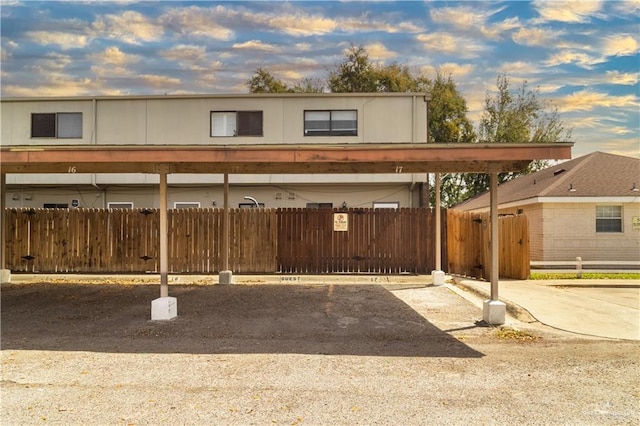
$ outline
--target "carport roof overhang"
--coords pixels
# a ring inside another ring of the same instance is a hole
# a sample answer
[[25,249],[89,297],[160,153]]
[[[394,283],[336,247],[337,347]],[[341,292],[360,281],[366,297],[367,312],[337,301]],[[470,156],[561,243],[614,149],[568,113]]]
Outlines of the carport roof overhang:
[[510,172],[523,170],[532,160],[570,159],[572,143],[536,144],[370,144],[336,145],[267,145],[233,146],[42,146],[0,147],[1,174],[48,173],[168,173],[287,174],[364,173],[442,173],[447,172],[474,173]]

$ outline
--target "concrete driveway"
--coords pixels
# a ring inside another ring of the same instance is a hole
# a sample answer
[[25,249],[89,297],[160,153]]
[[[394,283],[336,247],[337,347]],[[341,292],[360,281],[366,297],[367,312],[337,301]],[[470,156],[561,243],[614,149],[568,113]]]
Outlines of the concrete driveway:
[[[574,280],[549,280],[539,281],[527,280],[519,281],[502,279],[499,283],[499,299],[506,303],[510,312],[524,321],[537,321],[560,330],[590,336],[629,340],[640,340],[640,284],[633,280],[598,280],[576,279]],[[481,281],[456,279],[456,284],[462,288],[488,298],[490,293],[490,283]]]

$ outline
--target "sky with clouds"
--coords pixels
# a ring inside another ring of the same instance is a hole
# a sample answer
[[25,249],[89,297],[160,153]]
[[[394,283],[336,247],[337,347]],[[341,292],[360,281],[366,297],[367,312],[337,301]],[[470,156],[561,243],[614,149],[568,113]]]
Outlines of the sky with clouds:
[[640,157],[640,0],[612,1],[435,1],[373,2],[343,1],[254,2],[166,1],[149,2],[119,1],[42,2],[0,0],[1,28],[1,97],[75,96],[182,93],[247,93],[247,82],[258,67],[263,67],[290,84],[304,77],[326,79],[328,70],[345,58],[345,48],[363,44],[373,62],[406,64],[415,74],[435,75],[438,70],[451,75],[469,105],[469,117],[478,124],[486,95],[495,89],[496,76],[506,72],[514,88],[525,82],[556,107],[567,126],[573,129],[574,157],[597,151]]

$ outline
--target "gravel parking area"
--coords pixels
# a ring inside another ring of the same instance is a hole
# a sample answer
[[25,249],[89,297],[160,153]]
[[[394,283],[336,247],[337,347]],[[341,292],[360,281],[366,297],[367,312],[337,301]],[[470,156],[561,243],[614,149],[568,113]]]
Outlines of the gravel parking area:
[[158,286],[146,285],[31,283],[1,289],[2,424],[170,425],[217,425],[468,424],[640,424],[640,346],[638,342],[578,338],[533,324],[519,324],[517,330],[482,326],[480,310],[447,288],[389,284],[301,285],[171,285],[170,294],[178,299],[178,318],[165,322],[150,322],[150,301],[158,296]]

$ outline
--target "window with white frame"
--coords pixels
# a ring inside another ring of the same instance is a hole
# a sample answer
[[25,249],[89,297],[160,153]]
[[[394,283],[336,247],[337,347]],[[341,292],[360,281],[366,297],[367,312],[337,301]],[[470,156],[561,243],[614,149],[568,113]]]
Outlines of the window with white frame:
[[31,138],[82,138],[82,113],[31,113]]
[[110,209],[132,209],[135,203],[131,202],[108,202],[106,206]]
[[622,206],[609,205],[607,206],[596,206],[596,233],[607,233],[622,232]]
[[357,110],[316,110],[314,111],[308,110],[304,112],[304,136],[357,136]]
[[200,208],[202,203],[198,202],[174,202],[174,209],[178,209],[195,208]]
[[373,202],[373,208],[378,208],[376,209],[383,208],[398,209],[400,204],[399,202]]
[[255,136],[263,136],[263,111],[211,111],[211,137]]

